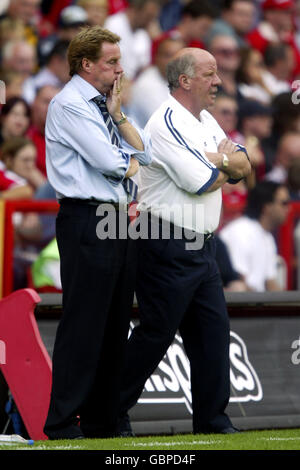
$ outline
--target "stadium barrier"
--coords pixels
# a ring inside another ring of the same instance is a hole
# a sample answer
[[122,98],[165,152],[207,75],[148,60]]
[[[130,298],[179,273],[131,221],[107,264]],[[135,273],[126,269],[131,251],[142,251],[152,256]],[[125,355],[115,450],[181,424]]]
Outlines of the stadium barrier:
[[[226,300],[231,322],[230,349],[230,367],[231,393],[228,412],[236,426],[244,430],[251,429],[300,427],[300,322],[300,291],[252,293],[225,293]],[[167,353],[146,384],[140,400],[130,413],[134,430],[139,434],[147,434],[191,432],[192,426],[190,382],[188,360],[183,347],[181,338],[178,333]],[[41,302],[36,305],[35,313],[40,334],[50,358],[52,355],[55,333],[61,313],[61,294],[40,294]],[[132,326],[138,322],[138,306],[135,300],[133,307]]]
[[[271,293],[226,293],[226,300],[231,321],[230,350],[230,371],[231,393],[228,411],[235,425],[245,430],[250,429],[300,427],[300,328],[299,324],[300,312],[300,291],[287,292]],[[31,289],[23,289],[15,292],[0,301],[0,336],[1,344],[5,345],[5,360],[0,366],[20,412],[29,435],[34,439],[45,439],[42,429],[49,401],[51,382],[51,360],[56,330],[62,311],[62,294],[37,294]],[[175,433],[192,432],[191,399],[189,366],[180,335],[178,333],[162,361],[147,382],[140,400],[130,413],[134,430],[139,434]],[[138,304],[133,304],[132,326],[138,322]]]

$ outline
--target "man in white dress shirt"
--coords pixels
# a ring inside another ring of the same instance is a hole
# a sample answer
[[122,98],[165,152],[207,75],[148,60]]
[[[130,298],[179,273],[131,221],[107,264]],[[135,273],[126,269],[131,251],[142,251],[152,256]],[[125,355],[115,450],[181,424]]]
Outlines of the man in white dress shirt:
[[[167,77],[171,95],[151,117],[145,129],[151,134],[153,161],[147,168],[140,170],[139,208],[143,217],[147,214],[149,221],[149,235],[153,230],[157,221],[159,237],[139,239],[138,270],[136,291],[139,308],[140,323],[133,331],[129,340],[121,397],[119,430],[122,435],[133,435],[127,412],[137,401],[146,381],[158,365],[179,328],[191,368],[191,383],[193,406],[193,433],[207,432],[226,433],[237,432],[225,412],[230,393],[229,368],[229,324],[221,279],[215,258],[215,242],[213,233],[218,226],[222,201],[221,188],[224,183],[238,180],[249,174],[250,166],[246,150],[227,139],[224,133],[215,120],[207,110],[214,104],[218,86],[221,82],[217,74],[216,60],[209,52],[196,48],[183,48],[167,66]],[[164,237],[163,227],[169,223],[170,237]],[[190,244],[190,234],[194,234],[195,240]],[[197,243],[202,236],[202,245]]]

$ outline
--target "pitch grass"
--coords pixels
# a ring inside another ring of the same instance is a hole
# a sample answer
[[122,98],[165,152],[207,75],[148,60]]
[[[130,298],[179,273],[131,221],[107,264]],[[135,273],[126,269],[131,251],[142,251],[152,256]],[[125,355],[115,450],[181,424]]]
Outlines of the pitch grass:
[[65,450],[69,451],[74,450],[78,451],[83,450],[116,450],[128,451],[132,450],[163,451],[186,450],[190,451],[211,450],[300,450],[300,429],[286,429],[283,430],[245,431],[238,434],[226,435],[215,434],[207,435],[202,434],[194,435],[179,435],[126,438],[104,439],[63,440],[53,441],[36,441],[33,446],[16,444],[4,445],[0,444],[0,450],[47,450]]

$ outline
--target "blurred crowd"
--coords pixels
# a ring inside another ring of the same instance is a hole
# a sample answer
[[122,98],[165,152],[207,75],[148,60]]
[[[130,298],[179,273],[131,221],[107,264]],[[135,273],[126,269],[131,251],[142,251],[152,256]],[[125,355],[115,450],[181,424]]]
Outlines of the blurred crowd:
[[[102,25],[121,36],[122,65],[126,75],[126,88],[123,105],[124,110],[141,128],[169,93],[165,76],[166,64],[178,50],[185,46],[205,48],[215,56],[222,82],[214,108],[210,110],[229,138],[247,147],[253,170],[247,180],[234,185],[225,185],[223,192],[223,210],[221,231],[243,215],[250,194],[260,183],[271,182],[278,184],[274,190],[285,188],[287,193],[280,193],[283,211],[278,218],[279,209],[276,205],[280,198],[268,200],[275,204],[273,222],[261,225],[265,231],[274,233],[285,220],[289,200],[300,200],[300,45],[300,0],[76,0],[2,0],[0,6],[0,96],[1,100],[0,133],[0,199],[55,199],[55,195],[47,180],[45,161],[45,140],[44,131],[48,104],[69,79],[67,56],[68,43],[84,25]],[[55,236],[54,217],[31,213],[15,216],[15,288],[24,287],[28,282],[28,267],[41,251]],[[246,273],[238,274],[236,279],[245,283],[237,289],[261,290],[268,289],[267,285],[247,284]],[[227,245],[232,263],[236,256]],[[233,266],[233,272],[237,272],[237,266]]]

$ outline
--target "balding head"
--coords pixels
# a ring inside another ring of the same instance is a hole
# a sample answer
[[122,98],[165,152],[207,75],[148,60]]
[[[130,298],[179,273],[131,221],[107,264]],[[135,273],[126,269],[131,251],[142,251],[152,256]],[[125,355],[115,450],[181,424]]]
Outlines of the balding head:
[[221,82],[217,74],[217,66],[216,61],[212,54],[205,50],[197,48],[183,48],[176,54],[174,58],[167,66],[167,79],[171,94],[178,101],[192,113],[195,117],[199,118],[199,113],[204,109],[209,109],[214,104],[218,88]]
[[196,48],[181,48],[175,55],[173,59],[167,66],[167,79],[169,88],[171,92],[180,87],[179,79],[180,75],[184,74],[192,78],[195,76],[196,68],[202,68],[210,62],[216,63],[214,57],[207,51],[202,49]]

